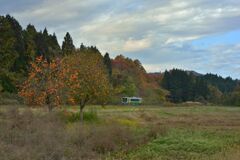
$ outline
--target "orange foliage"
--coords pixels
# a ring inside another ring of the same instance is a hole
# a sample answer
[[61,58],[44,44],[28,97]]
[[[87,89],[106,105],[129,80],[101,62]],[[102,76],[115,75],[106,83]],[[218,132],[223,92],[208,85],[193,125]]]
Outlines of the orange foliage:
[[41,56],[36,58],[35,62],[31,62],[31,67],[28,78],[27,79],[23,84],[19,93],[20,96],[24,98],[25,102],[30,105],[45,105],[58,106],[60,103],[60,91],[63,86],[64,86],[60,79],[60,75],[59,69],[61,61],[57,60],[54,60],[50,62],[48,62]]
[[115,95],[120,96],[133,96],[128,94],[133,94],[134,89],[135,91],[134,96],[140,96],[143,97],[145,102],[148,101],[154,101],[151,99],[159,99],[159,102],[163,100],[166,94],[164,90],[160,88],[160,83],[162,78],[161,75],[149,74],[147,73],[142,65],[139,60],[133,60],[129,58],[127,58],[121,55],[112,60],[112,65],[113,69],[112,74],[112,81],[114,89]]
[[63,68],[62,68],[66,86],[68,90],[67,95],[68,95],[68,99],[70,103],[75,103],[81,105],[86,105],[84,104],[90,101],[94,103],[97,102],[103,104],[108,100],[110,92],[109,88],[109,82],[107,74],[101,56],[97,54],[89,52],[79,52],[81,53],[76,53],[67,57],[63,60]]

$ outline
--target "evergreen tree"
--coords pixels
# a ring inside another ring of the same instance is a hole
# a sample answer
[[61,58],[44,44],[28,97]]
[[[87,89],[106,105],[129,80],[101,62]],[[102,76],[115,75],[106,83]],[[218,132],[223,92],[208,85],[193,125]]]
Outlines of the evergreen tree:
[[[46,42],[46,37],[43,36],[45,35],[41,32],[37,33],[35,41],[37,48],[36,56],[42,56],[46,58],[49,56],[47,56],[48,50],[48,46]],[[45,33],[46,35],[46,32]]]
[[24,37],[26,52],[26,56],[27,56],[29,61],[35,60],[34,59],[36,55],[37,47],[35,41],[37,33],[37,32],[34,26],[30,24],[29,24],[24,32]]
[[62,53],[65,57],[65,55],[69,55],[69,54],[73,53],[74,49],[75,51],[75,45],[74,47],[73,41],[71,35],[67,32],[64,38],[64,40],[62,44]]
[[47,40],[48,34],[48,30],[47,32],[46,26],[43,31],[43,35]]
[[104,63],[107,69],[109,76],[110,78],[112,75],[112,65],[111,60],[108,53],[107,52],[104,56],[103,61],[104,59]]
[[0,17],[0,26],[1,24],[0,31],[0,80],[2,91],[13,92],[15,91],[15,86],[17,81],[22,78],[22,73],[25,68],[25,58],[24,60],[25,48],[24,42],[23,40],[22,29],[20,25],[17,21],[17,20],[12,17],[9,15],[5,16],[7,17],[1,16]]
[[61,56],[61,52],[62,52],[57,40],[57,38],[54,32],[53,35],[49,35],[48,38],[47,43],[48,41],[48,48],[50,60],[51,59],[55,57],[59,57],[60,54]]
[[25,51],[24,41],[23,39],[22,28],[18,21],[13,17],[9,16],[11,15],[6,15],[6,19],[9,23],[11,27],[12,32],[16,39],[15,44],[14,43],[15,50],[16,50],[21,54],[23,54]]
[[80,51],[84,52],[82,51],[86,50],[86,46],[83,45],[85,44],[81,43],[80,47]]
[[161,84],[163,88],[170,91],[169,99],[173,102],[178,102],[193,101],[200,98],[200,99],[204,99],[206,100],[209,93],[207,84],[203,77],[194,76],[192,73],[190,73],[182,70],[174,69],[168,72],[167,70],[165,73]]
[[16,47],[17,40],[15,35],[15,31],[12,28],[11,24],[5,17],[1,16],[0,17],[0,25],[1,23],[0,31],[1,35],[0,33],[0,68],[1,74],[5,74],[9,72],[16,60],[19,56],[19,54],[17,51],[15,45]]
[[15,50],[16,51],[18,56],[15,61],[11,69],[11,71],[18,72],[24,72],[25,69],[26,71],[26,66],[27,68],[25,61],[26,60],[25,53],[25,46],[23,36],[22,28],[18,21],[13,17],[9,16],[11,15],[6,15],[6,19],[9,23],[11,27],[12,35],[15,39],[14,46],[13,46]]

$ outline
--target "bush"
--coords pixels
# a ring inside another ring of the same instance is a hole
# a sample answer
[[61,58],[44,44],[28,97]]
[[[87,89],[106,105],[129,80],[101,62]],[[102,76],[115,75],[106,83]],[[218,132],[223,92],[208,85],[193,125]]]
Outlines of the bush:
[[[79,122],[80,120],[80,112],[72,112],[64,111],[60,113],[62,118],[65,122],[70,123]],[[96,111],[95,110],[91,110],[83,113],[84,115],[83,117],[84,121],[89,122],[97,122],[99,119]]]
[[2,92],[1,94],[0,92],[0,105],[13,105],[20,104],[21,102],[20,98],[15,94],[6,92]]
[[[110,154],[114,154],[118,152],[126,152],[142,143],[144,139],[145,134],[138,134],[133,130],[128,127],[115,123],[108,123],[104,125],[96,124],[81,125],[78,123],[74,123],[70,125],[65,123],[57,113],[50,113],[43,115],[34,114],[29,110],[20,113],[16,108],[12,108],[0,115],[0,150],[1,160],[7,160],[11,159],[16,160],[23,160],[58,159],[80,160],[81,159],[104,159]],[[88,118],[92,120],[95,114],[87,112]]]
[[13,82],[8,76],[4,75],[0,75],[0,80],[1,90],[3,90],[5,92],[13,93],[17,93],[17,89],[15,85],[14,86]]

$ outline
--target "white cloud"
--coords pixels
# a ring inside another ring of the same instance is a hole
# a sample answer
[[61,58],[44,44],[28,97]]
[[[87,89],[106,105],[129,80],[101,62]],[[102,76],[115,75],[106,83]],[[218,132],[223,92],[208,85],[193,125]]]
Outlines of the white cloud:
[[177,42],[181,42],[193,40],[200,38],[202,36],[192,36],[188,37],[187,36],[183,37],[172,37],[171,39],[171,37],[166,40],[166,44],[174,43]]
[[[44,1],[39,1],[36,5],[23,11],[13,12],[12,14],[19,19],[27,23],[31,22],[32,23],[40,25],[48,25],[55,26],[62,25],[69,22],[73,23],[75,21],[80,21],[85,22],[85,19],[91,19],[91,14],[97,15],[97,13],[93,10],[102,4],[109,1],[105,0],[97,0],[99,1],[91,0],[86,1],[84,0],[60,0],[62,1],[56,0],[42,0]],[[47,24],[42,24],[42,23],[46,23]]]
[[134,39],[138,39],[152,33],[167,43],[171,43],[179,41],[190,40],[198,38],[203,36],[225,32],[238,28],[236,23],[240,25],[239,19],[240,15],[240,6],[238,0],[232,0],[228,3],[229,0],[225,0],[216,3],[205,0],[197,0],[193,1],[181,0],[172,0],[156,1],[152,0],[146,1],[140,0],[136,0],[113,2],[110,0],[91,0],[87,1],[81,0],[65,0],[61,1],[55,0],[45,0],[39,4],[31,8],[21,12],[13,13],[17,18],[26,23],[30,22],[41,26],[41,28],[46,26],[52,30],[57,30],[57,33],[62,36],[64,32],[69,31],[75,35],[80,35],[73,38],[79,44],[83,41],[87,42],[107,44],[113,41],[118,41],[121,43],[132,37]]
[[123,51],[128,52],[133,52],[145,49],[151,47],[151,43],[149,39],[145,39],[137,40],[136,40],[131,39],[127,40],[123,47]]
[[[238,66],[238,62],[232,59],[238,56],[238,51],[232,46],[224,46],[221,50],[212,46],[204,50],[200,50],[191,46],[191,41],[204,37],[226,33],[240,29],[240,0],[223,0],[219,1],[215,0],[196,0],[192,1],[186,0],[126,0],[119,1],[107,0],[64,0],[60,1],[56,0],[44,0],[31,7],[27,6],[26,10],[13,12],[13,14],[18,20],[24,24],[31,22],[41,29],[46,26],[49,30],[57,33],[59,39],[61,40],[66,32],[69,31],[73,37],[76,46],[79,46],[82,42],[88,45],[97,45],[100,50],[104,52],[108,52],[113,55],[120,54],[124,54],[131,55],[134,51],[134,58],[140,58],[149,70],[159,68],[155,65],[161,66],[161,68],[178,67],[197,69],[201,71],[222,72],[217,69],[224,65],[226,72],[232,72],[226,66]],[[218,51],[218,55],[212,54]],[[234,67],[228,67],[233,69],[235,73]],[[228,62],[232,60],[233,64]],[[216,57],[223,57],[222,59]]]
[[179,68],[187,70],[194,70],[201,73],[216,73],[221,75],[225,77],[230,76],[234,78],[239,78],[240,76],[239,67],[240,69],[240,64],[239,60],[240,58],[240,41],[239,43],[230,45],[224,44],[226,45],[214,45],[202,50],[192,46],[175,46],[174,50],[173,47],[165,48],[163,51],[162,49],[161,54],[150,55],[157,60],[144,63],[145,69],[149,72],[157,72],[162,71],[162,72],[166,69]]

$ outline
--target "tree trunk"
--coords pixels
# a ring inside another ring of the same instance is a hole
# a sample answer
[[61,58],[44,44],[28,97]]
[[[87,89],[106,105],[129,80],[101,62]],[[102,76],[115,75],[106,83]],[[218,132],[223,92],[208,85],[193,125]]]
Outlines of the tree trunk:
[[81,100],[80,103],[80,120],[83,125],[83,117],[84,119],[83,110],[84,108],[86,103],[89,99],[89,98],[87,95],[86,98]]
[[52,112],[53,107],[50,101],[50,95],[47,95],[46,100],[46,102],[48,109],[49,112]]
[[83,110],[84,106],[81,105],[80,108],[80,122],[83,123],[83,118],[84,114],[83,116]]
[[48,105],[48,111],[51,112],[52,112],[53,108],[53,106],[52,105]]

